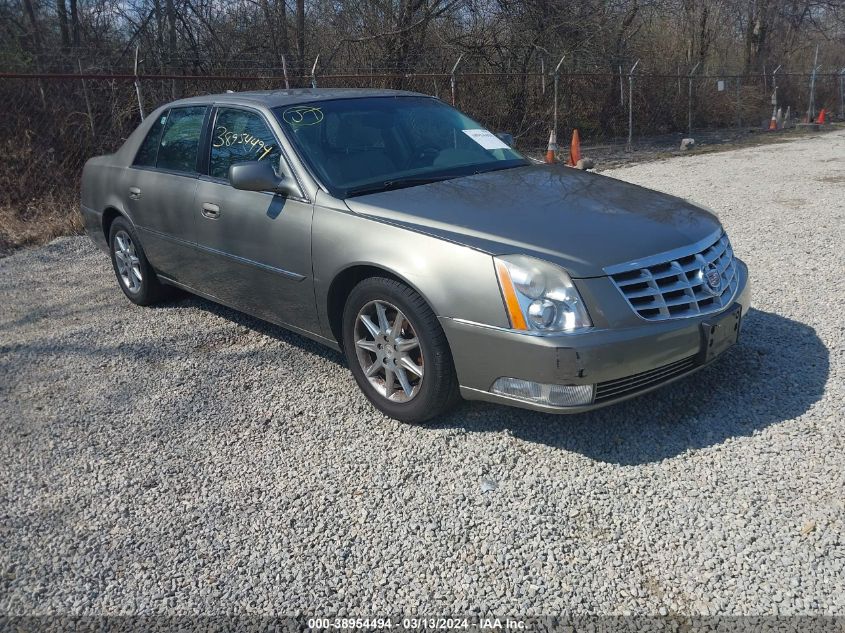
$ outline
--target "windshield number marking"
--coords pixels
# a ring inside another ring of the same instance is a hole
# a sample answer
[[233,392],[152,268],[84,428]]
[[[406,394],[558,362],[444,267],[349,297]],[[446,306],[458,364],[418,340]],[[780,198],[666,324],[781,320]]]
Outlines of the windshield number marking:
[[247,151],[255,150],[256,152],[263,150],[257,160],[261,160],[273,150],[273,146],[264,144],[264,141],[250,134],[243,132],[241,133],[231,132],[224,126],[218,126],[215,131],[216,133],[213,148],[228,147],[239,144],[248,148]]
[[320,108],[309,106],[295,106],[284,111],[282,117],[287,123],[293,126],[301,126],[318,124],[323,121],[324,115]]

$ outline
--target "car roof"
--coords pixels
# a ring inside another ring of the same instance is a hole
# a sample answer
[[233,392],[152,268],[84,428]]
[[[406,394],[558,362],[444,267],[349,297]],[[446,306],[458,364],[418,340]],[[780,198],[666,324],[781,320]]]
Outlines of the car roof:
[[318,89],[304,88],[302,89],[288,89],[221,93],[181,99],[168,104],[172,106],[214,102],[250,105],[261,105],[271,108],[282,106],[326,100],[364,98],[369,97],[430,96],[408,91],[381,89],[331,88]]

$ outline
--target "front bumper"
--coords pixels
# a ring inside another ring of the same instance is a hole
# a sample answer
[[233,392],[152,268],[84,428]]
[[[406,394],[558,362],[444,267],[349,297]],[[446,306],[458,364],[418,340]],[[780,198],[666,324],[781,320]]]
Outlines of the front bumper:
[[[551,413],[576,413],[616,403],[652,390],[697,371],[706,364],[700,357],[703,341],[701,324],[740,305],[744,317],[750,306],[750,288],[747,267],[737,259],[739,285],[732,305],[720,313],[656,322],[645,321],[636,317],[628,305],[612,307],[621,313],[617,319],[605,309],[599,319],[594,318],[595,329],[579,334],[562,334],[554,336],[535,336],[444,317],[440,321],[450,345],[463,398],[471,400],[482,400]],[[501,377],[510,377],[539,383],[565,385],[607,385],[609,396],[597,397],[589,404],[574,406],[552,406],[491,392],[494,382]]]

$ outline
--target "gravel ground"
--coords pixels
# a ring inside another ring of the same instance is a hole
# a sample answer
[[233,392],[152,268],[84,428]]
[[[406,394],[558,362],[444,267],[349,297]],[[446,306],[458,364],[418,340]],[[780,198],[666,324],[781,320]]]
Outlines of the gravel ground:
[[120,294],[106,258],[85,238],[68,238],[0,260],[0,614],[202,614],[467,613],[489,610],[498,614],[845,614],[845,436],[843,338],[845,255],[845,131],[788,143],[644,164],[605,173],[690,198],[716,209],[752,273],[755,305],[744,326],[742,343],[714,366],[656,393],[584,416],[555,417],[481,404],[467,404],[434,424],[408,427],[377,414],[358,391],[340,356],[285,331],[191,297],[154,309],[133,307]]

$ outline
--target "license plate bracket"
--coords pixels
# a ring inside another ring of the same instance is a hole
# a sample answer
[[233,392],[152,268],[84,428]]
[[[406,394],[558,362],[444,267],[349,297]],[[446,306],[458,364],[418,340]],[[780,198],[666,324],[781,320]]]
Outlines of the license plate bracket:
[[734,309],[714,319],[709,319],[701,324],[703,341],[701,354],[703,363],[709,362],[721,354],[737,342],[740,331],[741,311],[741,306],[736,306]]

